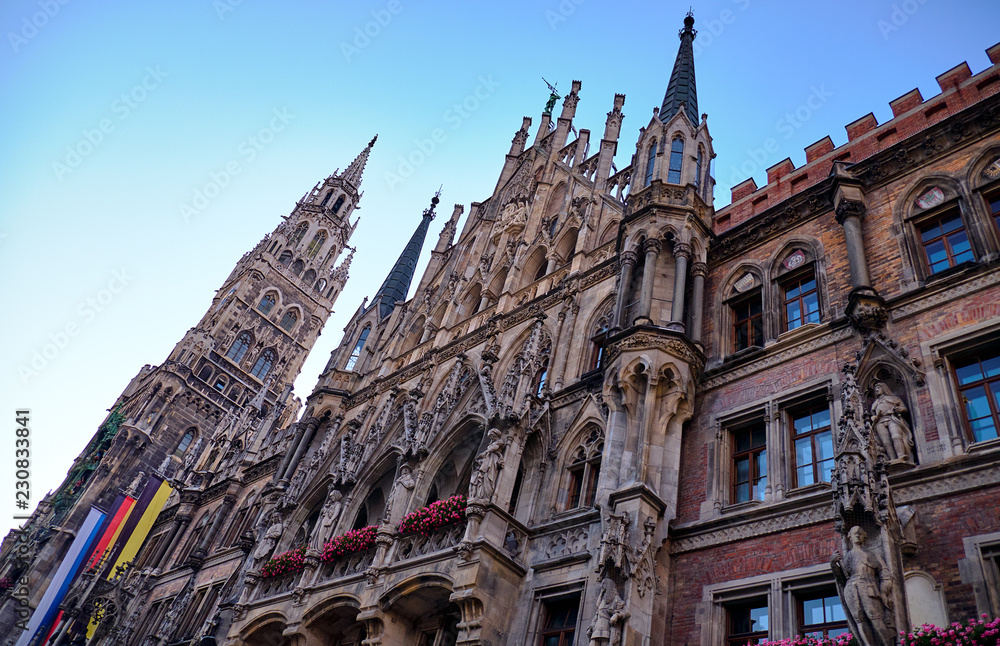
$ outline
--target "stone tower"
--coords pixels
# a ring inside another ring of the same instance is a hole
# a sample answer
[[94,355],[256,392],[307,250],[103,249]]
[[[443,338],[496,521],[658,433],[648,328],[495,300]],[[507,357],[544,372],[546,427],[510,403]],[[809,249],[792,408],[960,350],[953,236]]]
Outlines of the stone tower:
[[[291,387],[347,280],[347,263],[335,265],[358,223],[350,220],[359,200],[363,170],[375,142],[374,137],[344,172],[334,172],[301,198],[284,221],[238,261],[200,321],[190,329],[160,366],[145,366],[119,397],[105,423],[75,462],[63,484],[42,502],[25,529],[32,537],[28,570],[12,570],[9,562],[3,563],[5,576],[28,577],[33,605],[37,604],[92,504],[107,509],[119,491],[153,473],[177,483],[201,468],[216,468],[224,456],[236,466],[252,447],[254,435],[294,417],[297,406],[287,403]],[[10,604],[5,604],[0,624],[5,625]]]

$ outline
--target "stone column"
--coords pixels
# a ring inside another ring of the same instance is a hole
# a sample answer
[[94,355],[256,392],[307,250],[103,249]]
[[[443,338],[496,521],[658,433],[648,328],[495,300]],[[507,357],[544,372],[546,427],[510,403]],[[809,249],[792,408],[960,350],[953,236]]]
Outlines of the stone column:
[[630,325],[630,322],[623,323],[624,311],[626,304],[627,294],[632,278],[632,274],[633,268],[637,260],[637,254],[633,251],[625,251],[620,254],[621,269],[612,327],[612,330],[621,330],[623,325]]
[[290,480],[289,476],[294,472],[298,464],[312,440],[319,424],[319,419],[315,417],[310,417],[303,423],[304,431],[294,451],[294,455],[289,463],[285,472],[282,477],[282,480]]
[[705,278],[707,271],[707,264],[703,262],[696,262],[692,264],[691,271],[693,279],[692,310],[692,320],[691,329],[687,331],[689,337],[693,342],[700,343],[701,339],[703,320],[704,292]]
[[861,226],[861,220],[866,210],[864,203],[860,201],[842,199],[836,208],[836,216],[838,221],[844,228],[852,287],[857,288],[871,287],[871,281],[865,252]]
[[661,247],[661,242],[656,239],[647,239],[642,246],[645,256],[640,298],[639,313],[639,319],[646,323],[652,323],[650,316],[651,310],[651,306],[656,263]]
[[678,242],[674,244],[675,268],[673,298],[671,310],[671,321],[684,325],[684,305],[686,285],[688,261],[691,255],[691,244]]
[[[161,553],[161,558],[174,554],[176,552],[177,546],[181,538],[184,535],[186,527],[191,523],[191,517],[178,517],[178,526],[173,536],[169,542],[169,547]],[[153,564],[154,569],[160,568],[161,564],[157,562]]]
[[277,482],[285,478],[285,474],[288,472],[288,467],[291,462],[295,449],[300,443],[305,432],[305,424],[301,422],[297,422],[292,425],[295,429],[295,434],[287,452],[279,468],[276,472],[273,480]]
[[208,550],[216,538],[224,520],[228,517],[236,501],[235,495],[227,494],[224,497],[211,526],[194,551],[195,555],[207,554]]

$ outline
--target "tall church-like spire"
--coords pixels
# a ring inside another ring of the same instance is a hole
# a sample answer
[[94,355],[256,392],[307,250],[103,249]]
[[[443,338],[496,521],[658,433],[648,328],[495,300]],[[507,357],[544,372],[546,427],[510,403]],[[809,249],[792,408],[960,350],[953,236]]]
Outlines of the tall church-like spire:
[[366,147],[354,160],[344,172],[342,178],[357,187],[360,187],[363,172],[372,148],[376,141],[378,135],[376,134]]
[[684,20],[684,29],[680,30],[679,35],[681,42],[659,115],[660,120],[665,123],[683,108],[689,118],[691,124],[695,126],[699,123],[693,49],[693,41],[698,33],[693,29],[694,21],[693,15],[689,12]]
[[405,300],[430,223],[435,215],[435,209],[439,201],[440,189],[431,200],[431,206],[424,210],[421,221],[387,277],[373,299],[373,304],[378,304],[380,317],[385,319],[392,311],[396,302]]

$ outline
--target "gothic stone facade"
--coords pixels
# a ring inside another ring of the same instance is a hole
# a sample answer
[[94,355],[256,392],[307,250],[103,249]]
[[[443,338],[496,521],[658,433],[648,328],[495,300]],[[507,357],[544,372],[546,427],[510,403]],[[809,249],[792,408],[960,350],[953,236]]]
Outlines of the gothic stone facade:
[[[588,157],[590,130],[568,141],[581,86],[575,81],[554,121],[551,101],[529,147],[529,118],[516,133],[494,194],[471,208],[460,233],[456,205],[410,301],[361,305],[295,423],[276,422],[259,449],[221,467],[206,442],[152,532],[127,585],[136,593],[114,643],[343,644],[683,644],[708,646],[847,629],[830,557],[840,550],[850,570],[849,525],[864,526],[893,580],[894,625],[951,622],[1000,609],[1000,343],[1000,45],[987,51],[994,66],[974,75],[964,63],[938,78],[942,93],[925,101],[916,90],[892,102],[893,120],[879,126],[871,114],[847,126],[848,142],[836,148],[827,137],[806,149],[807,163],[796,170],[788,159],[768,169],[768,185],[739,184],[729,207],[713,209],[712,143],[705,117],[697,118],[688,23],[664,106],[641,128],[631,165],[612,173],[625,96],[615,95],[597,151]],[[469,497],[465,521],[405,535],[397,526],[412,511],[459,494]],[[878,468],[880,499],[842,501],[864,474],[851,473],[850,428],[869,428],[863,449]],[[376,538],[364,549],[330,561],[322,556],[325,540],[368,525]],[[289,573],[267,576],[269,558],[302,547],[300,561]],[[241,423],[220,419],[212,437],[228,437]]]

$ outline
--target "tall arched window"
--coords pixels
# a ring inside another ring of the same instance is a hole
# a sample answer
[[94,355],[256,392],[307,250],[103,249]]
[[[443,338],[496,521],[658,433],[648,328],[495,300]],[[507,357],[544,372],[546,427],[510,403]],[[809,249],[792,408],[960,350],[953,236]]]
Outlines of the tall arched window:
[[684,142],[680,136],[672,140],[668,176],[668,183],[680,184],[681,180],[681,172],[683,160]]
[[648,186],[652,180],[654,168],[656,151],[656,140],[654,139],[650,144],[647,157],[647,161],[644,185]]
[[276,298],[274,293],[267,293],[261,300],[258,306],[258,310],[265,315],[269,314],[273,308],[276,302]]
[[703,149],[699,145],[696,160],[695,185],[696,189],[701,187],[702,174],[703,162]]
[[289,246],[293,248],[299,244],[303,238],[308,229],[308,224],[302,221],[296,228],[289,239]]
[[582,507],[592,507],[595,501],[604,444],[603,433],[598,427],[594,426],[586,439],[574,452],[572,460],[567,469],[570,479],[565,509],[567,510]]
[[333,205],[332,210],[333,214],[337,214],[342,206],[345,200],[345,195],[340,195]]
[[297,321],[297,315],[295,311],[290,309],[286,312],[281,321],[280,325],[284,330],[289,331],[294,327]]
[[294,275],[299,276],[302,272],[304,268],[304,263],[301,258],[296,260],[292,265],[291,270]]
[[191,428],[186,432],[181,439],[174,453],[175,456],[180,457],[184,455],[193,440],[195,436],[195,429]]
[[243,331],[238,337],[231,346],[226,356],[234,362],[238,364],[246,354],[253,341],[253,338],[249,331]]
[[314,237],[307,248],[306,255],[310,258],[314,258],[326,242],[327,235],[325,231],[319,231]]
[[370,331],[370,327],[365,327],[362,331],[356,344],[345,366],[345,370],[349,371],[353,370],[360,356],[360,354],[364,346],[368,335]]
[[544,357],[541,365],[534,377],[532,390],[536,396],[541,396],[546,384],[548,371],[549,361],[548,357]]
[[286,266],[290,264],[292,257],[292,252],[289,250],[285,250],[279,257],[279,263]]
[[270,349],[266,349],[261,355],[256,362],[251,372],[252,376],[262,381],[266,378],[276,358],[275,352]]
[[601,367],[607,334],[607,330],[610,328],[612,303],[598,319],[591,331],[591,351],[587,371],[595,370]]

